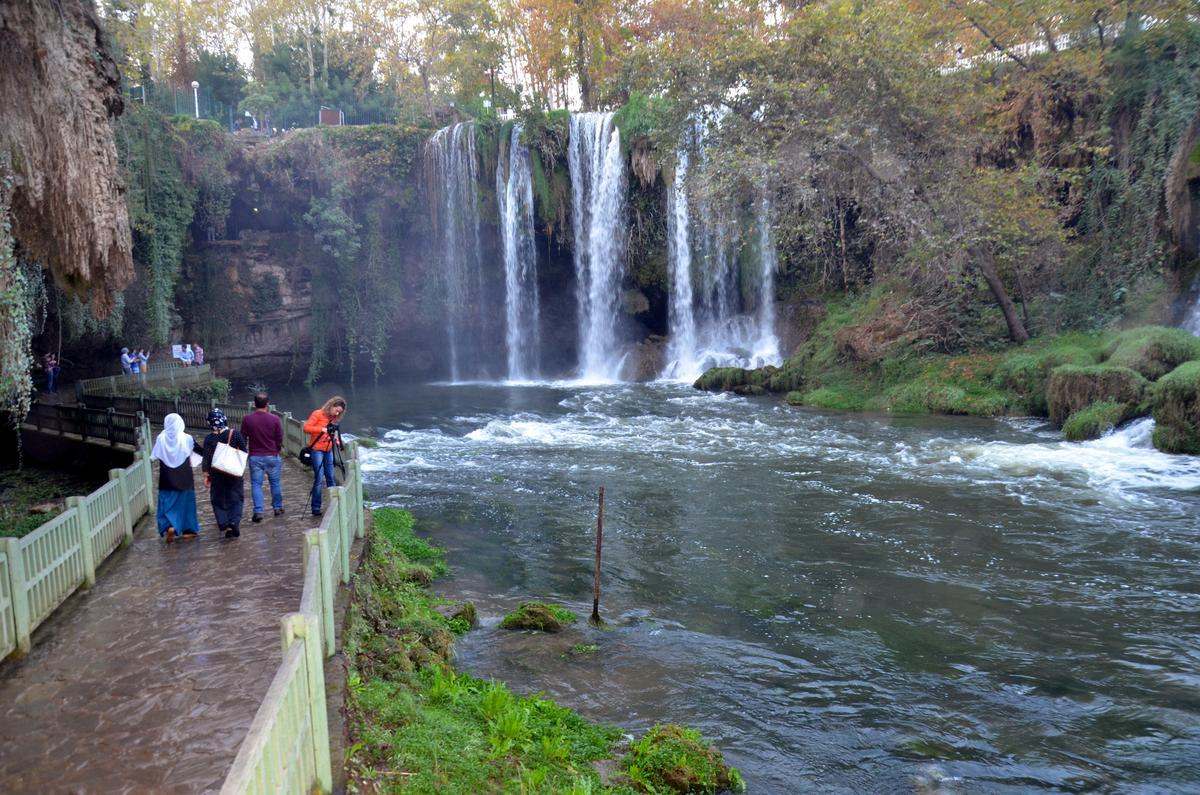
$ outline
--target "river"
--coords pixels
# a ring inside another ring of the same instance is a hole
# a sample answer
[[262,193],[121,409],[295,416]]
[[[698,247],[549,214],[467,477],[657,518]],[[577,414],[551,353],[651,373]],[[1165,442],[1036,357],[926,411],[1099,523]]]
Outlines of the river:
[[[412,509],[421,531],[448,549],[453,575],[438,586],[446,595],[475,601],[484,625],[458,642],[459,667],[527,692],[540,690],[591,717],[638,731],[663,720],[700,727],[742,769],[752,792],[943,790],[980,791],[1130,789],[1197,791],[1200,772],[1200,459],[1159,454],[1146,446],[1146,423],[1094,443],[1068,443],[1041,421],[837,414],[790,408],[773,400],[706,394],[681,385],[535,386],[394,384],[351,392],[346,428],[383,439],[363,463],[370,501]],[[527,597],[562,601],[584,617],[590,610],[596,488],[607,486],[602,611],[610,627],[542,636],[498,630],[501,615]],[[275,395],[282,406],[316,406],[334,387]],[[597,643],[595,654],[573,654],[571,645]]]

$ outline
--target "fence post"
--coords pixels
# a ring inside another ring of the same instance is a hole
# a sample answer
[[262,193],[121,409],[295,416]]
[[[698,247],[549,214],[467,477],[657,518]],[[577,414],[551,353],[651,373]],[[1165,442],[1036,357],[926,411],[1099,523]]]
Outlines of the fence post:
[[293,616],[293,634],[302,639],[306,663],[305,668],[307,678],[307,706],[312,727],[313,750],[318,791],[333,792],[331,753],[328,725],[323,663],[320,644],[320,628],[313,625],[312,618],[301,613]]
[[152,514],[156,513],[156,496],[154,490],[153,476],[151,432],[149,420],[145,418],[142,431],[144,442],[142,450],[146,482],[148,513]]
[[305,557],[304,562],[307,567],[307,554],[317,554],[319,558],[320,584],[321,590],[320,620],[322,625],[322,633],[325,640],[326,656],[332,656],[336,652],[333,607],[333,599],[336,585],[333,581],[328,544],[325,534],[319,530],[311,530],[306,533]]
[[115,410],[110,406],[106,412],[106,427],[108,439],[110,446],[115,446],[116,442],[114,432],[114,420]]
[[355,532],[357,538],[363,538],[365,534],[364,497],[361,473],[358,461],[355,461],[355,466],[354,487],[356,494],[355,500],[357,511],[355,519]]
[[18,650],[22,655],[28,654],[31,648],[31,617],[29,607],[24,563],[20,540],[15,537],[0,538],[0,544],[4,545],[7,556],[10,580],[9,584],[15,621],[15,631]]
[[124,523],[124,538],[122,543],[126,546],[133,542],[133,527],[134,521],[132,516],[128,485],[126,479],[126,473],[124,469],[110,469],[109,474],[109,479],[118,481],[118,493],[120,498]]
[[69,510],[74,510],[78,512],[78,523],[85,579],[84,584],[85,589],[95,586],[96,577],[95,573],[96,565],[91,540],[92,525],[86,499],[78,496],[67,497],[66,503]]
[[340,547],[340,557],[341,579],[343,584],[348,584],[350,580],[350,546],[352,542],[352,534],[349,523],[350,517],[350,502],[347,497],[347,491],[344,486],[336,487],[336,506],[338,513],[338,528]]

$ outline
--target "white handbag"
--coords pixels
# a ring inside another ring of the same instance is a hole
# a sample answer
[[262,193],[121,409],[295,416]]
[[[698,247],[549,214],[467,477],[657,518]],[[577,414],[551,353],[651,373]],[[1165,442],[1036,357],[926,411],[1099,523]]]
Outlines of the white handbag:
[[[243,477],[248,461],[248,453],[237,449],[225,442],[218,441],[211,463],[212,468],[229,475],[236,477]],[[232,429],[229,429],[228,440],[232,441]]]

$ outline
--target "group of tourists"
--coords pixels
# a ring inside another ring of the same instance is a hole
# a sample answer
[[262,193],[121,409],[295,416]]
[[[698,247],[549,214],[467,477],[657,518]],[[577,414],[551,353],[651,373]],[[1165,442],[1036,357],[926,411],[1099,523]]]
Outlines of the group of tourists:
[[[196,507],[193,467],[201,466],[218,530],[227,538],[238,538],[244,509],[244,471],[249,468],[253,507],[252,522],[263,522],[264,507],[263,480],[269,481],[273,517],[283,516],[282,469],[283,427],[280,418],[270,411],[268,394],[259,391],[254,397],[254,410],[245,416],[238,431],[230,427],[224,411],[214,407],[206,418],[211,431],[204,439],[198,455],[194,438],[186,433],[184,420],[176,412],[165,416],[163,431],[157,436],[151,456],[160,462],[157,517],[159,535],[167,541],[195,538],[200,530]],[[313,470],[311,515],[322,516],[322,486],[334,487],[334,462],[342,447],[339,424],[347,405],[342,397],[333,397],[310,415],[304,426]]]
[[204,364],[205,358],[205,352],[202,346],[198,343],[194,344],[172,345],[172,356],[184,366],[200,366]]
[[150,354],[148,350],[140,349],[132,351],[127,347],[121,347],[120,363],[123,374],[128,375],[148,372],[148,365]]

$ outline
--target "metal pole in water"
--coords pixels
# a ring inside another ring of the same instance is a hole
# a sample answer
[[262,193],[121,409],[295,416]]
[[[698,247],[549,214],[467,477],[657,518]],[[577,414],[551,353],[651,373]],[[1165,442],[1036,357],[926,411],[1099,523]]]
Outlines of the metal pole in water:
[[602,622],[599,613],[600,587],[600,573],[603,530],[605,488],[602,484],[599,488],[598,501],[598,511],[596,531],[596,539],[594,573],[593,592],[593,610],[590,619],[590,623],[598,625]]

